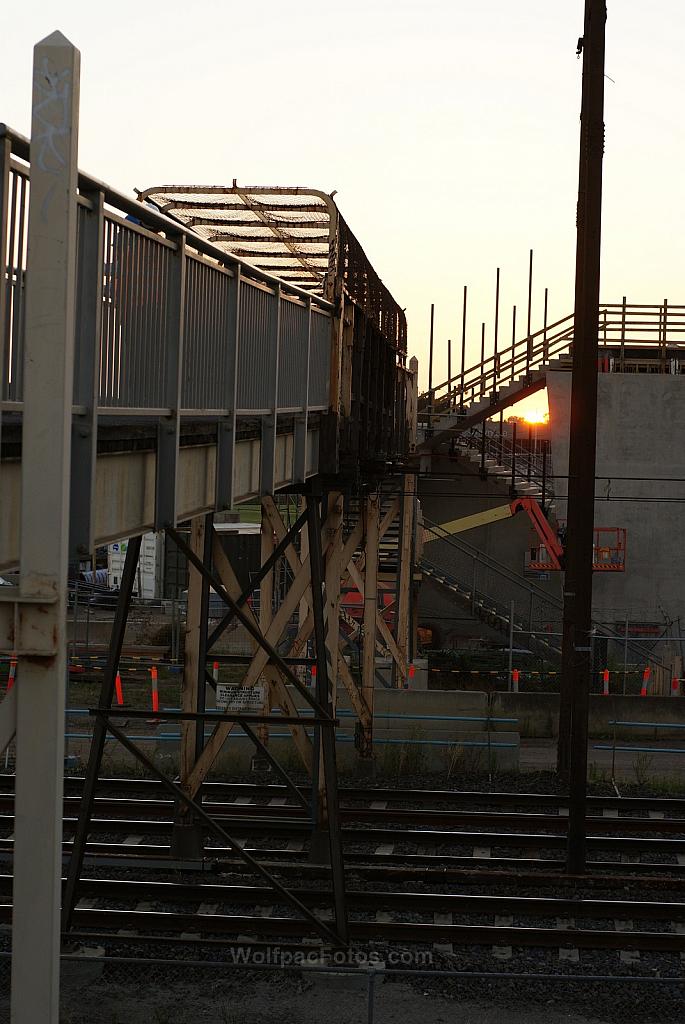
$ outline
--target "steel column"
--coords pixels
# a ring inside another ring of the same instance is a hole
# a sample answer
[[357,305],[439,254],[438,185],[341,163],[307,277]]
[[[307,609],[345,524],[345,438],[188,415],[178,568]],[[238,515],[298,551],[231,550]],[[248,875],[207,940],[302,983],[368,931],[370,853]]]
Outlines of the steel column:
[[464,284],[463,293],[462,326],[461,349],[461,370],[460,399],[459,407],[462,412],[464,408],[464,391],[466,363],[466,327],[467,305],[467,286]]
[[225,369],[224,386],[225,402],[228,413],[218,424],[216,466],[216,504],[217,510],[229,509],[233,502],[235,441],[236,435],[237,372],[240,335],[241,295],[241,269],[239,265],[235,267],[232,289],[233,303],[232,319],[233,323],[233,340],[229,336]]
[[[23,414],[21,479],[22,495],[20,550],[21,577],[18,598],[22,633],[18,639],[17,724],[12,955],[12,1021],[16,1024],[57,1024],[59,1017],[59,976],[65,685],[67,672],[66,628],[76,272],[78,111],[80,86],[80,53],[60,32],[55,32],[34,47],[28,251],[31,270],[27,282],[25,334],[25,388]],[[49,530],[46,526],[46,507],[49,511]]]
[[74,385],[74,404],[83,409],[74,419],[72,431],[71,454],[71,486],[70,559],[76,562],[94,554],[95,545],[93,515],[94,510],[97,448],[97,422],[100,362],[100,346],[103,297],[104,205],[104,194],[99,190],[90,194],[92,209],[84,211],[79,238],[80,298],[76,328],[78,357]]
[[493,392],[495,392],[499,373],[498,333],[499,321],[500,280],[500,270],[499,266],[496,270],[495,310],[494,323],[493,374]]
[[175,527],[177,511],[177,486],[180,433],[180,415],[182,400],[182,382],[185,314],[186,272],[185,233],[180,232],[176,239],[176,249],[171,256],[168,287],[167,317],[166,374],[164,383],[165,403],[172,413],[159,422],[156,461],[155,518],[156,529]]
[[434,339],[434,304],[431,302],[430,319],[429,350],[429,366],[428,370],[429,378],[429,383],[428,387],[430,404],[429,409],[428,427],[429,433],[432,429],[433,422],[434,404],[433,379],[433,361]]

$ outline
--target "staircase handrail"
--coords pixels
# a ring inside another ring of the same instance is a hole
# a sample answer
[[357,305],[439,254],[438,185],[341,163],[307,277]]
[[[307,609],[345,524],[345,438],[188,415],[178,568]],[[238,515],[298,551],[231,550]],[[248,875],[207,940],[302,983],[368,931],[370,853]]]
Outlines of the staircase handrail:
[[[449,544],[469,557],[478,561],[493,572],[521,587],[530,594],[546,602],[559,611],[563,611],[563,601],[549,594],[534,583],[512,570],[507,566],[454,535],[441,532],[441,526],[424,516],[422,525],[439,539]],[[630,638],[626,648],[646,661],[663,668],[665,664],[658,656]],[[625,643],[625,636],[610,626],[593,618],[590,624],[598,630],[597,635]],[[460,587],[469,586],[461,581]]]
[[[492,353],[420,395],[418,405],[420,411],[439,412],[441,408],[455,401],[463,408],[466,393],[471,392],[471,400],[495,391],[501,386],[515,381],[517,367],[524,368],[527,375],[550,357],[569,347],[573,340],[574,316],[570,314],[529,335],[524,335],[496,353]],[[668,350],[680,350],[685,344],[685,338],[681,341],[679,336],[685,334],[685,306],[670,303],[652,304],[624,303],[602,303],[599,308],[599,345],[618,351],[622,360],[626,342],[638,347],[657,348],[665,360],[668,356]]]

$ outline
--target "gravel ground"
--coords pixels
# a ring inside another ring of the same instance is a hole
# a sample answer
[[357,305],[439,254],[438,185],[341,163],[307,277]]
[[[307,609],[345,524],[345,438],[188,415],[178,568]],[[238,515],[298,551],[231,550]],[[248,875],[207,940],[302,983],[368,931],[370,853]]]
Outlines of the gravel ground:
[[[368,1018],[368,995],[366,977],[352,980],[342,976],[227,969],[197,971],[179,966],[166,971],[125,965],[119,969],[106,968],[103,977],[87,979],[64,975],[61,1024],[259,1024],[366,1024]],[[427,978],[400,979],[391,977],[374,987],[374,1024],[514,1024],[652,1024],[680,1024],[685,1013],[682,987],[631,981],[616,983],[535,980]],[[573,974],[589,970],[582,957],[580,964],[556,965],[551,957],[527,954],[493,968],[491,958],[487,967],[475,951],[450,965],[462,970],[538,971]],[[0,984],[0,1024],[9,1021],[5,970]],[[637,966],[637,973],[651,974],[648,963]]]

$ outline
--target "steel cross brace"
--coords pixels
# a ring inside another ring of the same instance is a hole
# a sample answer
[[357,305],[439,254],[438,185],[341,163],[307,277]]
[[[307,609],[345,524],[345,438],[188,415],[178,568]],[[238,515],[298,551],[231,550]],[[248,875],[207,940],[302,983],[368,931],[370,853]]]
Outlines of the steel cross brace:
[[[307,515],[306,511],[301,514],[269,557],[248,587],[235,602],[238,607],[242,607],[253,593],[256,588],[262,581],[280,558],[305,523]],[[207,643],[207,650],[210,650],[231,622],[235,616],[235,612],[231,610],[224,617],[209,637]]]
[[227,591],[216,575],[207,568],[197,556],[176,529],[168,528],[167,532],[192,565],[205,577],[209,580],[211,586],[217,594],[232,611],[250,635],[269,656],[270,660],[278,667],[287,679],[321,718],[333,718],[320,705],[298,678],[280,654],[253,623]]
[[298,909],[305,918],[313,924],[319,934],[325,939],[333,942],[337,948],[347,945],[347,933],[337,934],[311,911],[289,890],[222,828],[204,809],[196,800],[186,794],[183,789],[166,776],[122,731],[110,722],[105,721],[105,727],[147,770],[157,777],[168,790],[203,822],[208,829],[229,845],[231,849],[255,871],[268,881],[288,902]]

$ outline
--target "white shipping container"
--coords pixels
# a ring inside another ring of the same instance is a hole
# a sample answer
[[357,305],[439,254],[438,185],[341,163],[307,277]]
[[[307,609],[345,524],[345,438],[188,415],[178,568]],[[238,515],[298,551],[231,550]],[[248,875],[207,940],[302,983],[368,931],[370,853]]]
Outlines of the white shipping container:
[[[134,587],[134,594],[138,597],[148,601],[159,597],[161,561],[160,543],[157,534],[153,533],[143,535],[139,560]],[[121,582],[128,542],[125,540],[108,545],[108,584],[110,588],[119,589]]]

